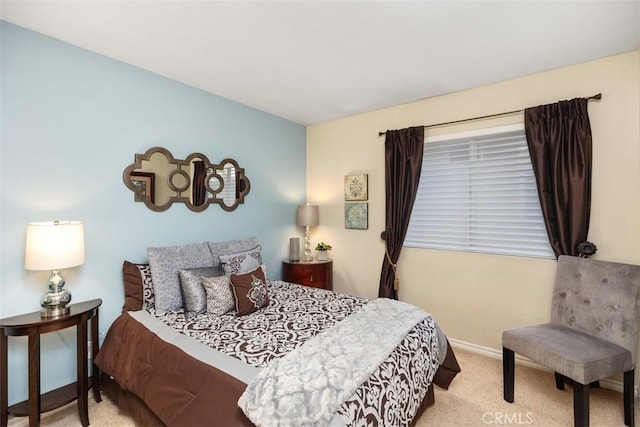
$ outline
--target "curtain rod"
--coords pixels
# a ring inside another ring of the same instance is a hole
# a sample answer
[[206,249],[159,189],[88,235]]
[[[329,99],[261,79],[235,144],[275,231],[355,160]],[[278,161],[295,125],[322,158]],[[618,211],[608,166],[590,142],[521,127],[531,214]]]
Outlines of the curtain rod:
[[[482,116],[475,117],[464,119],[446,122],[422,126],[426,129],[428,128],[461,123],[471,121],[484,119],[498,117],[523,112],[525,109],[516,110],[505,112]],[[599,93],[598,94],[588,97],[587,100],[600,100],[603,94]],[[379,136],[385,135],[387,131],[380,131]]]

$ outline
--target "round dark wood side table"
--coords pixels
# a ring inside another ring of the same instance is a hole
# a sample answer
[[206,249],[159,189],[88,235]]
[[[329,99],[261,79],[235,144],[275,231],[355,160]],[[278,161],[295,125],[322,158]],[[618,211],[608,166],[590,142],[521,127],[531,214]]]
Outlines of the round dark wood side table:
[[[0,319],[0,427],[7,427],[9,414],[20,416],[28,415],[30,427],[39,425],[41,412],[46,412],[64,405],[76,399],[78,400],[78,412],[83,426],[89,425],[88,408],[88,389],[93,386],[95,401],[101,402],[99,378],[99,371],[94,362],[92,368],[92,379],[88,378],[88,324],[91,319],[92,355],[93,362],[99,349],[99,334],[98,330],[99,308],[102,303],[101,298],[70,305],[70,313],[50,318],[41,318],[41,311]],[[77,382],[40,395],[40,334],[62,330],[73,326],[77,327]],[[7,381],[8,365],[8,336],[28,336],[29,399],[8,407],[8,385]]]

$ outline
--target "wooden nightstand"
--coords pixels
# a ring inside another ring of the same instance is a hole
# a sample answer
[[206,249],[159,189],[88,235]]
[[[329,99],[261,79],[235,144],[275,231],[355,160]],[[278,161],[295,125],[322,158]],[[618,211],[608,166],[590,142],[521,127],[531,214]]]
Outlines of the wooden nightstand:
[[[88,389],[93,386],[95,401],[101,402],[99,378],[99,371],[94,362],[93,366],[91,382],[88,376],[88,324],[91,319],[92,359],[94,361],[99,349],[98,312],[103,300],[96,299],[89,301],[70,305],[70,314],[50,318],[41,318],[41,311],[0,319],[0,427],[7,427],[9,413],[18,416],[28,415],[30,427],[40,425],[40,413],[57,408],[77,399],[79,416],[83,426],[89,425],[88,410]],[[77,327],[77,349],[76,353],[77,373],[77,382],[40,395],[40,334],[66,329],[73,326]],[[28,336],[29,399],[8,407],[8,387],[7,383],[8,363],[8,336]]]
[[324,261],[298,262],[293,262],[285,259],[282,264],[283,266],[283,280],[288,282],[301,284],[312,287],[330,290],[332,290],[332,283],[333,279],[332,268],[332,260]]

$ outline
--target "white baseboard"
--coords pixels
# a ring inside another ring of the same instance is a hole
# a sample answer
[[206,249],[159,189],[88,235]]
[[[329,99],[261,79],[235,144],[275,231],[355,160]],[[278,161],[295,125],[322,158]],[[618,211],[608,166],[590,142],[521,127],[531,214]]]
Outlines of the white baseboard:
[[[454,348],[459,348],[474,353],[486,356],[495,359],[502,360],[502,349],[498,350],[450,338],[448,338],[450,343]],[[551,370],[528,359],[516,354],[515,359],[516,364],[534,368],[549,372],[551,372]],[[605,379],[600,381],[600,386],[609,389],[622,393],[623,391],[623,385],[622,381],[610,379]],[[634,384],[634,393],[636,400],[639,395],[639,387]]]

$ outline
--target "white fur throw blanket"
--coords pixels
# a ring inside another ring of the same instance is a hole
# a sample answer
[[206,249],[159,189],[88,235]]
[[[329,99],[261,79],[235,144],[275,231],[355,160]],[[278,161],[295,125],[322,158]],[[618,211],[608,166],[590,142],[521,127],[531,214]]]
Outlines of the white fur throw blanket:
[[329,425],[335,412],[377,368],[391,353],[417,323],[430,315],[416,307],[399,301],[387,299],[376,299],[329,329],[314,337],[284,357],[274,360],[253,379],[239,400],[238,405],[256,426],[286,426]]

